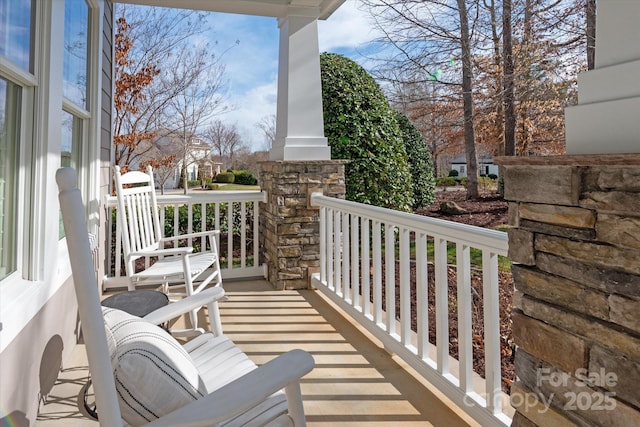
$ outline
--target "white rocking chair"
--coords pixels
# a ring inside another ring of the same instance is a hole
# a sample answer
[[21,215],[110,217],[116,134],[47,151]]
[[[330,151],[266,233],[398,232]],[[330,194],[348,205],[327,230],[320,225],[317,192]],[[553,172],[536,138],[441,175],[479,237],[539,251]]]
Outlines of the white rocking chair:
[[[139,425],[162,426],[305,426],[305,420],[299,382],[301,377],[314,369],[313,357],[302,350],[292,350],[259,367],[222,334],[217,302],[225,293],[221,287],[210,288],[157,310],[141,319],[118,311],[101,307],[88,237],[84,206],[77,186],[77,176],[74,169],[58,170],[56,177],[60,191],[59,197],[81,321],[100,425],[105,426]],[[205,332],[183,346],[156,325],[207,304],[212,332]],[[197,391],[192,395],[184,397],[186,389]]]
[[[118,205],[117,216],[121,233],[123,251],[126,273],[129,280],[129,290],[134,290],[136,285],[158,284],[163,286],[163,291],[171,297],[192,295],[199,292],[211,283],[221,287],[222,281],[216,240],[219,234],[218,230],[205,231],[164,238],[164,225],[160,222],[152,169],[149,165],[146,172],[132,171],[121,175],[120,166],[115,166],[115,180]],[[165,248],[165,244],[188,241],[202,237],[203,249],[195,254],[191,246]],[[144,270],[136,271],[136,260],[146,257]],[[190,317],[193,330],[198,330],[196,312],[191,312]],[[185,286],[185,293],[179,293],[169,290],[177,286]],[[151,257],[156,257],[155,262],[149,266],[147,261]],[[209,249],[204,248],[208,240]],[[173,215],[179,215],[176,209]]]

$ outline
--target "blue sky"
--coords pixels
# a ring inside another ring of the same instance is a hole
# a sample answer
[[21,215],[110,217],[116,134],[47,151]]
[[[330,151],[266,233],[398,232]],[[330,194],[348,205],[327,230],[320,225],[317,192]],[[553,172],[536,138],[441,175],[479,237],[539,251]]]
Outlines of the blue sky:
[[[214,30],[213,37],[217,43],[217,50],[222,51],[232,46],[223,56],[228,82],[228,102],[234,109],[218,118],[227,123],[236,123],[242,136],[254,150],[264,149],[262,132],[255,125],[263,117],[276,113],[276,105],[279,33],[276,18],[269,18],[227,14],[211,14],[209,21]],[[367,50],[367,44],[377,35],[372,33],[368,15],[358,9],[358,0],[347,0],[344,5],[327,20],[319,22],[319,33],[320,51],[341,53],[361,63],[364,59],[361,53]]]

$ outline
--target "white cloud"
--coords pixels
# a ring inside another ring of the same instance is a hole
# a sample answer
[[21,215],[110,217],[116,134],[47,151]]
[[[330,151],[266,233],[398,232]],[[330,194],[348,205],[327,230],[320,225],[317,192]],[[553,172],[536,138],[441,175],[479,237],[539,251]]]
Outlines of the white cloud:
[[277,85],[275,79],[270,82],[251,88],[246,92],[242,93],[235,93],[230,95],[230,104],[234,105],[235,109],[226,113],[218,118],[229,124],[237,124],[238,129],[248,144],[252,147],[253,151],[264,149],[264,137],[263,132],[255,125],[265,116],[276,114],[276,107]]
[[339,48],[356,48],[366,44],[380,36],[371,23],[371,18],[358,0],[346,0],[344,4],[331,16],[325,21],[319,21],[319,39],[320,51],[334,51]]
[[[233,45],[223,56],[222,61],[226,67],[226,74],[229,84],[228,100],[232,110],[216,118],[230,124],[236,124],[242,136],[254,151],[264,149],[264,135],[256,125],[263,117],[276,114],[278,51],[278,34],[277,21],[272,18],[259,18],[240,15],[211,14],[210,22],[215,32],[210,39],[212,43],[216,43],[215,50],[220,52]],[[355,56],[359,56],[355,51],[365,46],[379,35],[372,31],[367,12],[359,9],[360,5],[359,0],[348,0],[326,21],[319,21],[319,35],[320,51],[352,50]]]

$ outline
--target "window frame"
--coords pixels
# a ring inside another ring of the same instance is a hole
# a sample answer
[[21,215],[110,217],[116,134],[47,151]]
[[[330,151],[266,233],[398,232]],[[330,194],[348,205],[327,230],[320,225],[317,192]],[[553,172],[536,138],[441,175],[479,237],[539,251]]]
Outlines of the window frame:
[[24,70],[0,54],[0,76],[22,87],[21,121],[19,135],[19,160],[16,252],[17,256],[16,271],[0,281],[0,354],[71,277],[66,239],[58,239],[58,215],[49,214],[58,210],[57,188],[54,177],[60,165],[60,156],[50,156],[60,152],[61,116],[63,109],[83,118],[82,145],[83,171],[80,175],[79,184],[85,198],[91,232],[97,232],[99,223],[100,189],[101,107],[104,0],[85,0],[89,8],[87,78],[87,110],[79,109],[62,96],[62,70],[63,36],[59,30],[59,23],[64,21],[64,0],[52,0],[48,2],[35,2],[32,20],[34,39],[32,43],[33,73]]

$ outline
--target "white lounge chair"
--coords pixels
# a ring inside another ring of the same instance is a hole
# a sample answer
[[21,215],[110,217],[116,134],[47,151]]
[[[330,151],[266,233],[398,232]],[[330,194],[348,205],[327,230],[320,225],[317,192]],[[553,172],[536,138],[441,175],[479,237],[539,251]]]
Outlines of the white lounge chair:
[[[217,302],[224,294],[222,287],[213,287],[152,312],[143,319],[113,309],[101,308],[96,275],[91,255],[84,209],[74,169],[58,170],[56,177],[60,191],[59,196],[80,316],[100,425],[104,426],[141,425],[149,421],[148,426],[305,426],[305,420],[299,382],[301,377],[314,369],[313,357],[301,350],[291,350],[258,368],[231,340],[222,334]],[[207,305],[211,331],[202,334],[182,346],[170,335],[156,325],[202,306]]]

